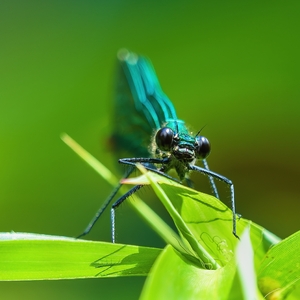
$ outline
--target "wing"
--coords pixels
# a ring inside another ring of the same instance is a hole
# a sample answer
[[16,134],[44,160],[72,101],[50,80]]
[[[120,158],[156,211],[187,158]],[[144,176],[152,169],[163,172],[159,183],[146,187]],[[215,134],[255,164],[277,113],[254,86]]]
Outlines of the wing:
[[114,149],[119,157],[147,157],[150,155],[149,151],[153,134],[168,119],[177,119],[176,112],[174,107],[169,99],[162,90],[151,62],[147,59],[122,49],[118,54],[118,58],[119,62],[117,71],[116,92],[114,102],[113,132],[112,139]]

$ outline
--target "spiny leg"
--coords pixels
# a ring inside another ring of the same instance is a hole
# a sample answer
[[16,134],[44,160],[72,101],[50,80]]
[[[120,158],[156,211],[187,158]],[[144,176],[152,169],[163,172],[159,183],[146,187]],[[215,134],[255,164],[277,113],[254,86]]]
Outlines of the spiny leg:
[[[97,221],[115,196],[119,190],[122,184],[120,182],[103,204],[98,210],[86,228],[77,238],[80,238],[88,234],[94,226]],[[133,167],[132,167],[128,169],[123,178],[123,179],[128,178],[135,168]]]
[[[208,176],[210,183],[213,193],[216,198],[220,199],[219,196],[219,194],[214,180],[213,176]],[[210,170],[207,162],[204,158],[202,161],[202,162],[204,166],[204,167],[206,170]]]
[[[213,177],[212,176],[208,176],[211,188],[213,193],[215,197],[219,199],[219,194]],[[193,188],[194,188],[194,185],[192,180],[187,176],[186,175],[185,179],[188,187]],[[207,162],[204,158],[202,161],[205,169],[210,170]]]
[[[169,163],[169,159],[165,159],[147,158],[122,158],[124,159],[119,159],[119,163],[134,166],[136,166],[136,163],[140,163],[148,170],[158,174],[164,177],[179,183],[182,183],[179,180],[169,175],[162,171],[163,169],[164,171],[164,166],[165,166]],[[157,169],[153,166],[150,165],[153,164],[159,164],[162,166],[158,169]]]
[[188,169],[193,170],[208,176],[211,176],[223,182],[229,186],[230,188],[231,206],[233,214],[233,227],[232,232],[235,237],[239,239],[239,237],[236,232],[236,214],[235,209],[234,190],[234,186],[232,182],[232,181],[227,178],[226,177],[214,172],[198,166],[192,165],[190,165]]
[[[159,163],[161,164],[165,163],[165,160],[148,158],[132,158],[130,159],[120,159],[119,162],[128,165],[130,165],[130,169],[127,171],[123,177],[123,179],[128,178],[132,173],[135,170],[136,166],[135,167],[136,162],[146,163],[145,168],[152,171],[164,176],[172,180],[178,181],[178,180],[166,174],[161,171],[151,167],[147,166],[147,164],[155,163]],[[104,203],[97,212],[84,231],[76,238],[80,238],[88,234],[92,229],[107,207],[115,196],[119,190],[122,184],[120,182],[117,187],[113,191]],[[117,208],[123,201],[137,190],[140,188],[136,188],[136,190],[129,192],[123,196],[127,196],[126,198],[122,197],[115,202],[112,208]],[[115,224],[115,214],[113,209],[112,214],[112,235],[114,240],[115,230],[114,231]]]
[[112,226],[111,230],[112,238],[112,242],[115,243],[115,211],[126,199],[132,195],[137,191],[143,187],[143,185],[138,185],[136,186],[135,186],[131,189],[125,194],[118,199],[112,206],[111,211],[111,226]]

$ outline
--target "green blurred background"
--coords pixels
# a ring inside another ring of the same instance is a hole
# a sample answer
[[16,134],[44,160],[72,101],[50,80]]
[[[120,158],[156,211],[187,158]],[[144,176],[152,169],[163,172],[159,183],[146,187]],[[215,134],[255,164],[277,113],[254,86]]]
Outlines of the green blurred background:
[[[116,158],[106,150],[106,140],[111,129],[112,91],[117,50],[121,47],[146,55],[152,60],[163,88],[177,108],[178,115],[197,130],[206,125],[202,132],[212,143],[212,153],[208,159],[211,169],[230,178],[235,183],[237,211],[245,217],[267,228],[283,238],[299,229],[300,121],[299,87],[300,69],[299,49],[300,1],[294,1],[62,1],[10,1],[0,0],[0,166],[0,230],[75,236],[81,232],[112,188],[64,145],[58,136],[65,131],[117,174]],[[6,283],[0,283],[1,299],[121,299],[137,299],[145,278]],[[118,242],[164,247],[164,243],[124,204],[118,212]],[[106,213],[88,238],[110,241],[109,212]],[[156,203],[150,189],[145,188],[138,195]],[[194,175],[193,179],[200,190],[206,184],[199,175]],[[229,205],[228,193],[222,191],[223,201]]]

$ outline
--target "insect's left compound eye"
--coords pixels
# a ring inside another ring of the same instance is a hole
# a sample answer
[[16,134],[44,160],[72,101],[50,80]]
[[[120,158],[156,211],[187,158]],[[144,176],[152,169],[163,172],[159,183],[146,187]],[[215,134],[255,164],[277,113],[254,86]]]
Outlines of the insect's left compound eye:
[[207,138],[206,138],[202,136],[197,136],[196,139],[196,143],[195,147],[196,157],[199,159],[205,159],[210,153],[210,144]]
[[156,143],[159,149],[163,151],[170,151],[173,143],[174,134],[173,130],[167,127],[163,127],[165,128],[162,128],[157,132],[155,137]]

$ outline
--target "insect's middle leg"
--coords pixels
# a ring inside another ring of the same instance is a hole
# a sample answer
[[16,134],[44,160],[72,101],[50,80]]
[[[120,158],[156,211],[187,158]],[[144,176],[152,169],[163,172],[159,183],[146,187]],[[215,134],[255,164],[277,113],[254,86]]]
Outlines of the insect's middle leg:
[[[107,207],[118,192],[120,188],[122,185],[123,184],[119,183],[106,200],[98,210],[91,221],[90,221],[88,225],[85,229],[77,238],[80,238],[86,235],[91,231],[95,224],[101,216]],[[135,167],[132,167],[128,169],[128,170],[124,175],[123,179],[128,178],[133,171],[134,171]]]
[[112,226],[111,230],[112,238],[112,242],[115,243],[115,211],[123,202],[137,191],[143,187],[143,185],[138,185],[136,186],[135,186],[131,189],[125,194],[119,198],[116,202],[113,203],[111,210],[111,226]]
[[[216,198],[220,199],[218,191],[214,180],[213,176],[208,176],[210,183],[213,193]],[[203,159],[202,162],[204,166],[205,169],[209,171],[210,170],[207,162],[206,159]]]

